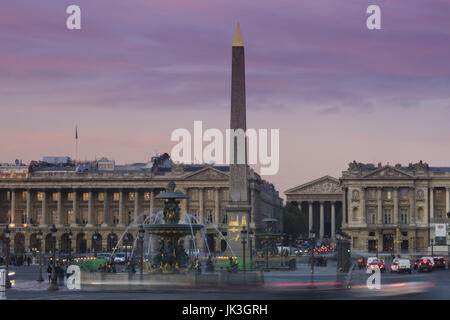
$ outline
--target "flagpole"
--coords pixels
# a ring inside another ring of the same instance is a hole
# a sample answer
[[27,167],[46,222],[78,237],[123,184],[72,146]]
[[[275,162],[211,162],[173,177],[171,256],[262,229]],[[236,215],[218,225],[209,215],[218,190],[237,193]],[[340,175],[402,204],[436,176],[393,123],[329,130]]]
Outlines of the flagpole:
[[76,127],[75,138],[76,146],[75,159],[75,163],[77,162],[78,156],[78,136],[77,125]]

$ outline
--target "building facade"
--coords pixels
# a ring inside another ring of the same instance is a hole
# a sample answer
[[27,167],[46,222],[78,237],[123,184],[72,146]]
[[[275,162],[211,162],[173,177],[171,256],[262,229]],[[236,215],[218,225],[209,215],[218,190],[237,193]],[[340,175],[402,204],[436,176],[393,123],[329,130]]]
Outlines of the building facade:
[[342,190],[339,179],[329,176],[325,176],[315,180],[290,189],[285,192],[287,201],[297,205],[301,213],[308,216],[308,229],[310,238],[312,232],[321,240],[329,239],[334,240],[336,235],[336,230],[340,228],[342,218]]
[[[404,166],[398,164],[394,166],[357,163],[355,161],[349,164],[348,170],[342,173],[341,183],[344,194],[344,209],[343,231],[352,236],[352,248],[367,251],[428,252],[433,245],[433,251],[448,254],[448,214],[450,210],[450,167],[431,167],[421,161],[417,163]],[[436,234],[435,230],[442,230],[443,234]]]
[[[37,233],[42,229],[43,237],[42,249],[46,252],[52,251],[53,241],[49,230],[54,223],[58,230],[56,248],[63,253],[82,253],[111,251],[127,228],[130,236],[129,241],[122,241],[119,246],[131,246],[137,233],[138,225],[144,221],[146,217],[163,209],[163,201],[155,199],[156,195],[166,190],[168,182],[173,181],[177,184],[177,190],[187,194],[190,198],[180,203],[182,213],[187,212],[195,216],[199,222],[206,225],[206,241],[197,238],[198,247],[208,247],[211,251],[224,252],[224,243],[216,230],[220,230],[226,236],[229,223],[226,210],[229,199],[229,166],[193,165],[181,165],[172,163],[167,153],[160,157],[154,157],[149,163],[137,163],[129,165],[118,165],[108,159],[76,164],[68,159],[64,160],[47,158],[43,161],[33,161],[27,165],[20,163],[0,166],[0,222],[4,227],[7,223],[11,230],[11,250],[16,253],[34,251],[38,248]],[[275,217],[281,220],[282,210],[282,201],[273,185],[261,179],[259,175],[251,170],[249,179],[252,207],[249,219],[253,222],[256,230],[263,228],[261,220],[267,217]]]
[[[308,214],[309,230],[313,230],[318,238],[334,237],[336,228],[352,236],[352,250],[367,252],[427,253],[433,252],[447,255],[450,242],[449,226],[450,204],[450,167],[431,167],[422,161],[406,166],[398,165],[377,165],[354,162],[350,163],[348,169],[342,172],[342,176],[339,180],[328,176],[304,184],[286,191],[287,202],[296,203],[304,214]],[[333,208],[335,212],[337,221],[333,220]],[[331,220],[325,213],[329,209]]]

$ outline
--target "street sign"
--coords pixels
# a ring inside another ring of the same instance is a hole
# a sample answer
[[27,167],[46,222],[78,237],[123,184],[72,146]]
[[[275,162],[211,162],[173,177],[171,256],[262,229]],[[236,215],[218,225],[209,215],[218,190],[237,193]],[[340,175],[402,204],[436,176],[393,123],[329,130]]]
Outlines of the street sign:
[[435,237],[446,237],[446,224],[435,224]]

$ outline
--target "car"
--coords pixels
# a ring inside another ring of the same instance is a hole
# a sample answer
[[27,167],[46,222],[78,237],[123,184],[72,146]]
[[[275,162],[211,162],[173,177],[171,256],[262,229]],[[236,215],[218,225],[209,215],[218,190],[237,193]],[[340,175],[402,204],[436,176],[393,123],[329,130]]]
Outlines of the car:
[[114,257],[114,262],[120,264],[125,263],[125,253],[120,252],[116,252],[115,254],[114,252],[112,256]]
[[298,255],[307,254],[309,252],[308,247],[304,246],[294,250],[294,254]]
[[422,260],[425,259],[431,262],[431,263],[434,269],[435,261],[434,263],[434,258],[432,257],[423,257],[421,258]]
[[359,269],[363,269],[365,265],[365,259],[364,257],[360,257],[357,261]]
[[391,272],[398,272],[396,273],[404,272],[409,272],[407,273],[411,274],[411,267],[412,265],[410,261],[411,260],[405,259],[395,258],[397,259],[394,259],[392,264],[390,268],[391,270]]
[[421,272],[432,272],[433,270],[433,264],[429,259],[425,258],[421,260],[418,265],[418,271]]
[[385,260],[381,259],[378,259],[377,261],[380,268],[381,272],[385,272],[386,271]]
[[190,256],[192,255],[193,256],[199,256],[200,254],[200,250],[198,249],[185,249],[186,254]]
[[436,269],[444,269],[445,271],[446,266],[446,262],[444,258],[442,257],[434,257],[434,263],[433,267]]
[[373,261],[367,265],[367,268],[373,271],[371,272],[374,273],[376,269],[380,270],[380,272],[384,272],[385,271],[385,267],[384,266],[381,262],[381,261],[376,260],[378,261]]
[[414,262],[414,270],[418,270],[418,266],[421,261],[421,259],[416,259]]
[[368,257],[367,260],[367,266],[369,266],[373,261],[377,261],[379,259],[376,257]]

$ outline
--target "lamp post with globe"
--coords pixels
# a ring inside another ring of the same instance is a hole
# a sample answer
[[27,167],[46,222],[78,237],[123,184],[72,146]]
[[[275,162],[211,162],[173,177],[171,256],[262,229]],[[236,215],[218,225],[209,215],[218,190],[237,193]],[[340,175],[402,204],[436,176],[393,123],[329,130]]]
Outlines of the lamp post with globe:
[[10,234],[11,230],[9,228],[7,224],[4,230],[4,236],[6,247],[6,262],[5,267],[6,273],[5,284],[5,288],[9,289],[10,287],[11,289],[11,283],[9,277],[9,265],[10,261],[9,260],[10,256],[9,258]]
[[139,240],[140,258],[140,273],[142,276],[143,272],[143,245],[145,233],[145,230],[142,224],[139,227]]
[[39,247],[39,270],[37,282],[43,282],[42,269],[42,243],[43,235],[42,230],[39,230],[38,234],[37,232],[37,236]]
[[246,249],[245,251],[247,240],[247,234],[248,232],[244,224],[242,231],[241,230],[242,237],[243,255],[243,271],[246,272]]
[[57,283],[56,264],[56,241],[57,231],[58,231],[54,223],[52,227],[50,230],[52,236],[53,248],[52,247],[53,253],[53,257],[52,261],[53,267],[52,265],[51,283],[50,287],[47,289],[50,291],[57,291],[58,289]]

